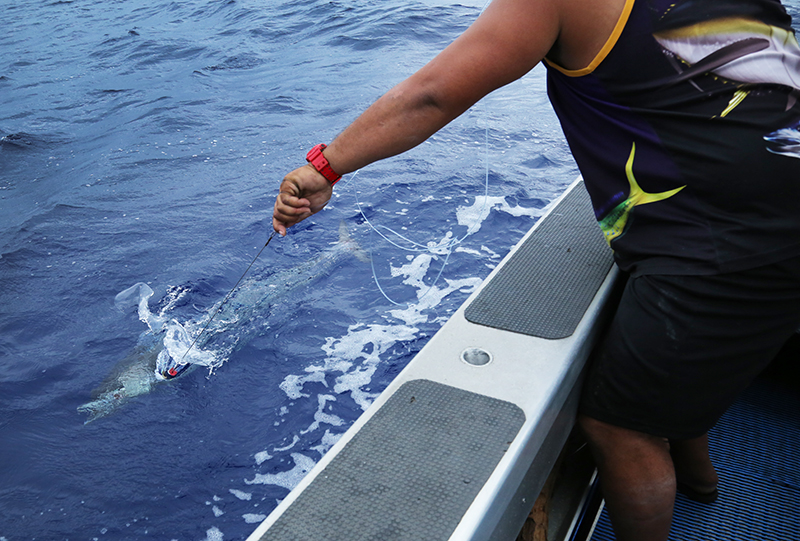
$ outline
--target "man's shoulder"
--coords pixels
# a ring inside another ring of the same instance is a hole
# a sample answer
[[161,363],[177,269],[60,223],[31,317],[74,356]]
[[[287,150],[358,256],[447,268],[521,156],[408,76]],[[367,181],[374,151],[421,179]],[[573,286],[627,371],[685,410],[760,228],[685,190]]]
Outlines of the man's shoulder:
[[569,70],[579,70],[588,66],[601,50],[612,35],[620,19],[633,2],[633,0],[558,0],[561,27],[557,42],[547,56],[549,60]]

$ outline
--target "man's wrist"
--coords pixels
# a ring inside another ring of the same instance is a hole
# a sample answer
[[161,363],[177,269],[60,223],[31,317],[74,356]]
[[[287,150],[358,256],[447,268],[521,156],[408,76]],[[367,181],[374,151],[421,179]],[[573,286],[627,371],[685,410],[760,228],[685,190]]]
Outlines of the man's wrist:
[[311,149],[307,154],[306,159],[317,171],[327,179],[331,186],[332,186],[341,179],[341,176],[333,170],[328,161],[324,156],[322,151],[326,148],[326,144],[318,144]]

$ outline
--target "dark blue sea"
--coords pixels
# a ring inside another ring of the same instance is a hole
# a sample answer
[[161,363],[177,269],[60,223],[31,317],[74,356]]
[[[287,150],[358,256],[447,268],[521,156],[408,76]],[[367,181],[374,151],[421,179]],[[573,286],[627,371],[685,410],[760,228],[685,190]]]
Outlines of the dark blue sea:
[[[7,0],[0,3],[0,343],[0,540],[234,540],[246,537],[370,404],[576,176],[577,171],[546,99],[543,67],[488,97],[421,147],[344,178],[327,209],[269,243],[232,299],[238,311],[225,312],[196,350],[214,357],[211,364],[120,398],[118,407],[92,421],[80,408],[127,377],[125,393],[153,377],[147,354],[169,325],[195,337],[268,239],[273,201],[282,175],[302,164],[309,147],[332,139],[369,104],[436,54],[477,18],[485,0],[187,0]],[[372,260],[335,256],[342,221],[349,236]],[[117,295],[137,284],[147,284],[153,295]]]

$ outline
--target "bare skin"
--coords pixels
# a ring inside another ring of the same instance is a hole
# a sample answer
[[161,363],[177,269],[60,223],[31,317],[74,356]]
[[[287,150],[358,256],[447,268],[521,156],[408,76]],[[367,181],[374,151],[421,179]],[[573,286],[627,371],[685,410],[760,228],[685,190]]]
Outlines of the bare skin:
[[587,438],[599,472],[605,503],[618,541],[645,540],[666,540],[669,534],[676,491],[675,471],[670,455],[668,442],[664,439],[611,425],[585,416],[580,416],[579,424]]
[[[589,64],[608,39],[624,6],[624,0],[494,0],[469,29],[419,71],[387,92],[329,144],[323,154],[338,174],[347,174],[375,161],[404,152],[421,143],[487,94],[523,76],[545,57],[569,69],[579,69]],[[273,227],[283,236],[286,229],[322,209],[331,197],[331,189],[326,180],[309,164],[290,172],[282,182],[273,213]]]
[[708,434],[690,440],[670,441],[670,453],[676,473],[676,481],[685,484],[694,490],[700,493],[710,494],[716,490],[718,482],[718,477],[709,457]]
[[604,498],[616,536],[619,541],[643,540],[666,540],[670,532],[677,481],[681,481],[699,492],[710,493],[716,489],[718,478],[709,457],[707,434],[690,440],[670,441],[666,439],[619,427],[585,416],[579,416],[578,423],[589,443],[599,471]]
[[[523,76],[545,57],[566,69],[577,70],[589,65],[609,38],[624,8],[625,0],[495,0],[469,29],[419,71],[387,92],[329,144],[324,153],[334,171],[344,175],[378,160],[404,152],[421,143],[488,93]],[[584,416],[578,421],[589,440],[600,470],[604,493],[619,540],[666,540],[669,532],[676,489],[676,469],[668,442],[664,439],[617,427]],[[332,190],[327,180],[309,164],[291,172],[284,178],[274,207],[273,227],[284,236],[287,228],[321,210],[330,199]],[[701,490],[713,489],[717,480],[702,441],[692,440],[672,446],[682,480]]]

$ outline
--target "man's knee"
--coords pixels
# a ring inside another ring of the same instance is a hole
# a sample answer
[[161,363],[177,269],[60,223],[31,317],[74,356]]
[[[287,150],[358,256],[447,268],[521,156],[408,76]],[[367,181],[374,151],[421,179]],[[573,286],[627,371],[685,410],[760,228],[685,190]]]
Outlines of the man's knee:
[[644,446],[652,448],[657,447],[661,450],[667,451],[669,447],[666,439],[615,425],[581,414],[577,419],[578,425],[591,447],[598,450],[607,451]]
[[590,444],[598,445],[602,445],[605,441],[609,441],[623,437],[623,433],[624,429],[582,414],[579,414],[577,420],[578,426],[583,434]]

